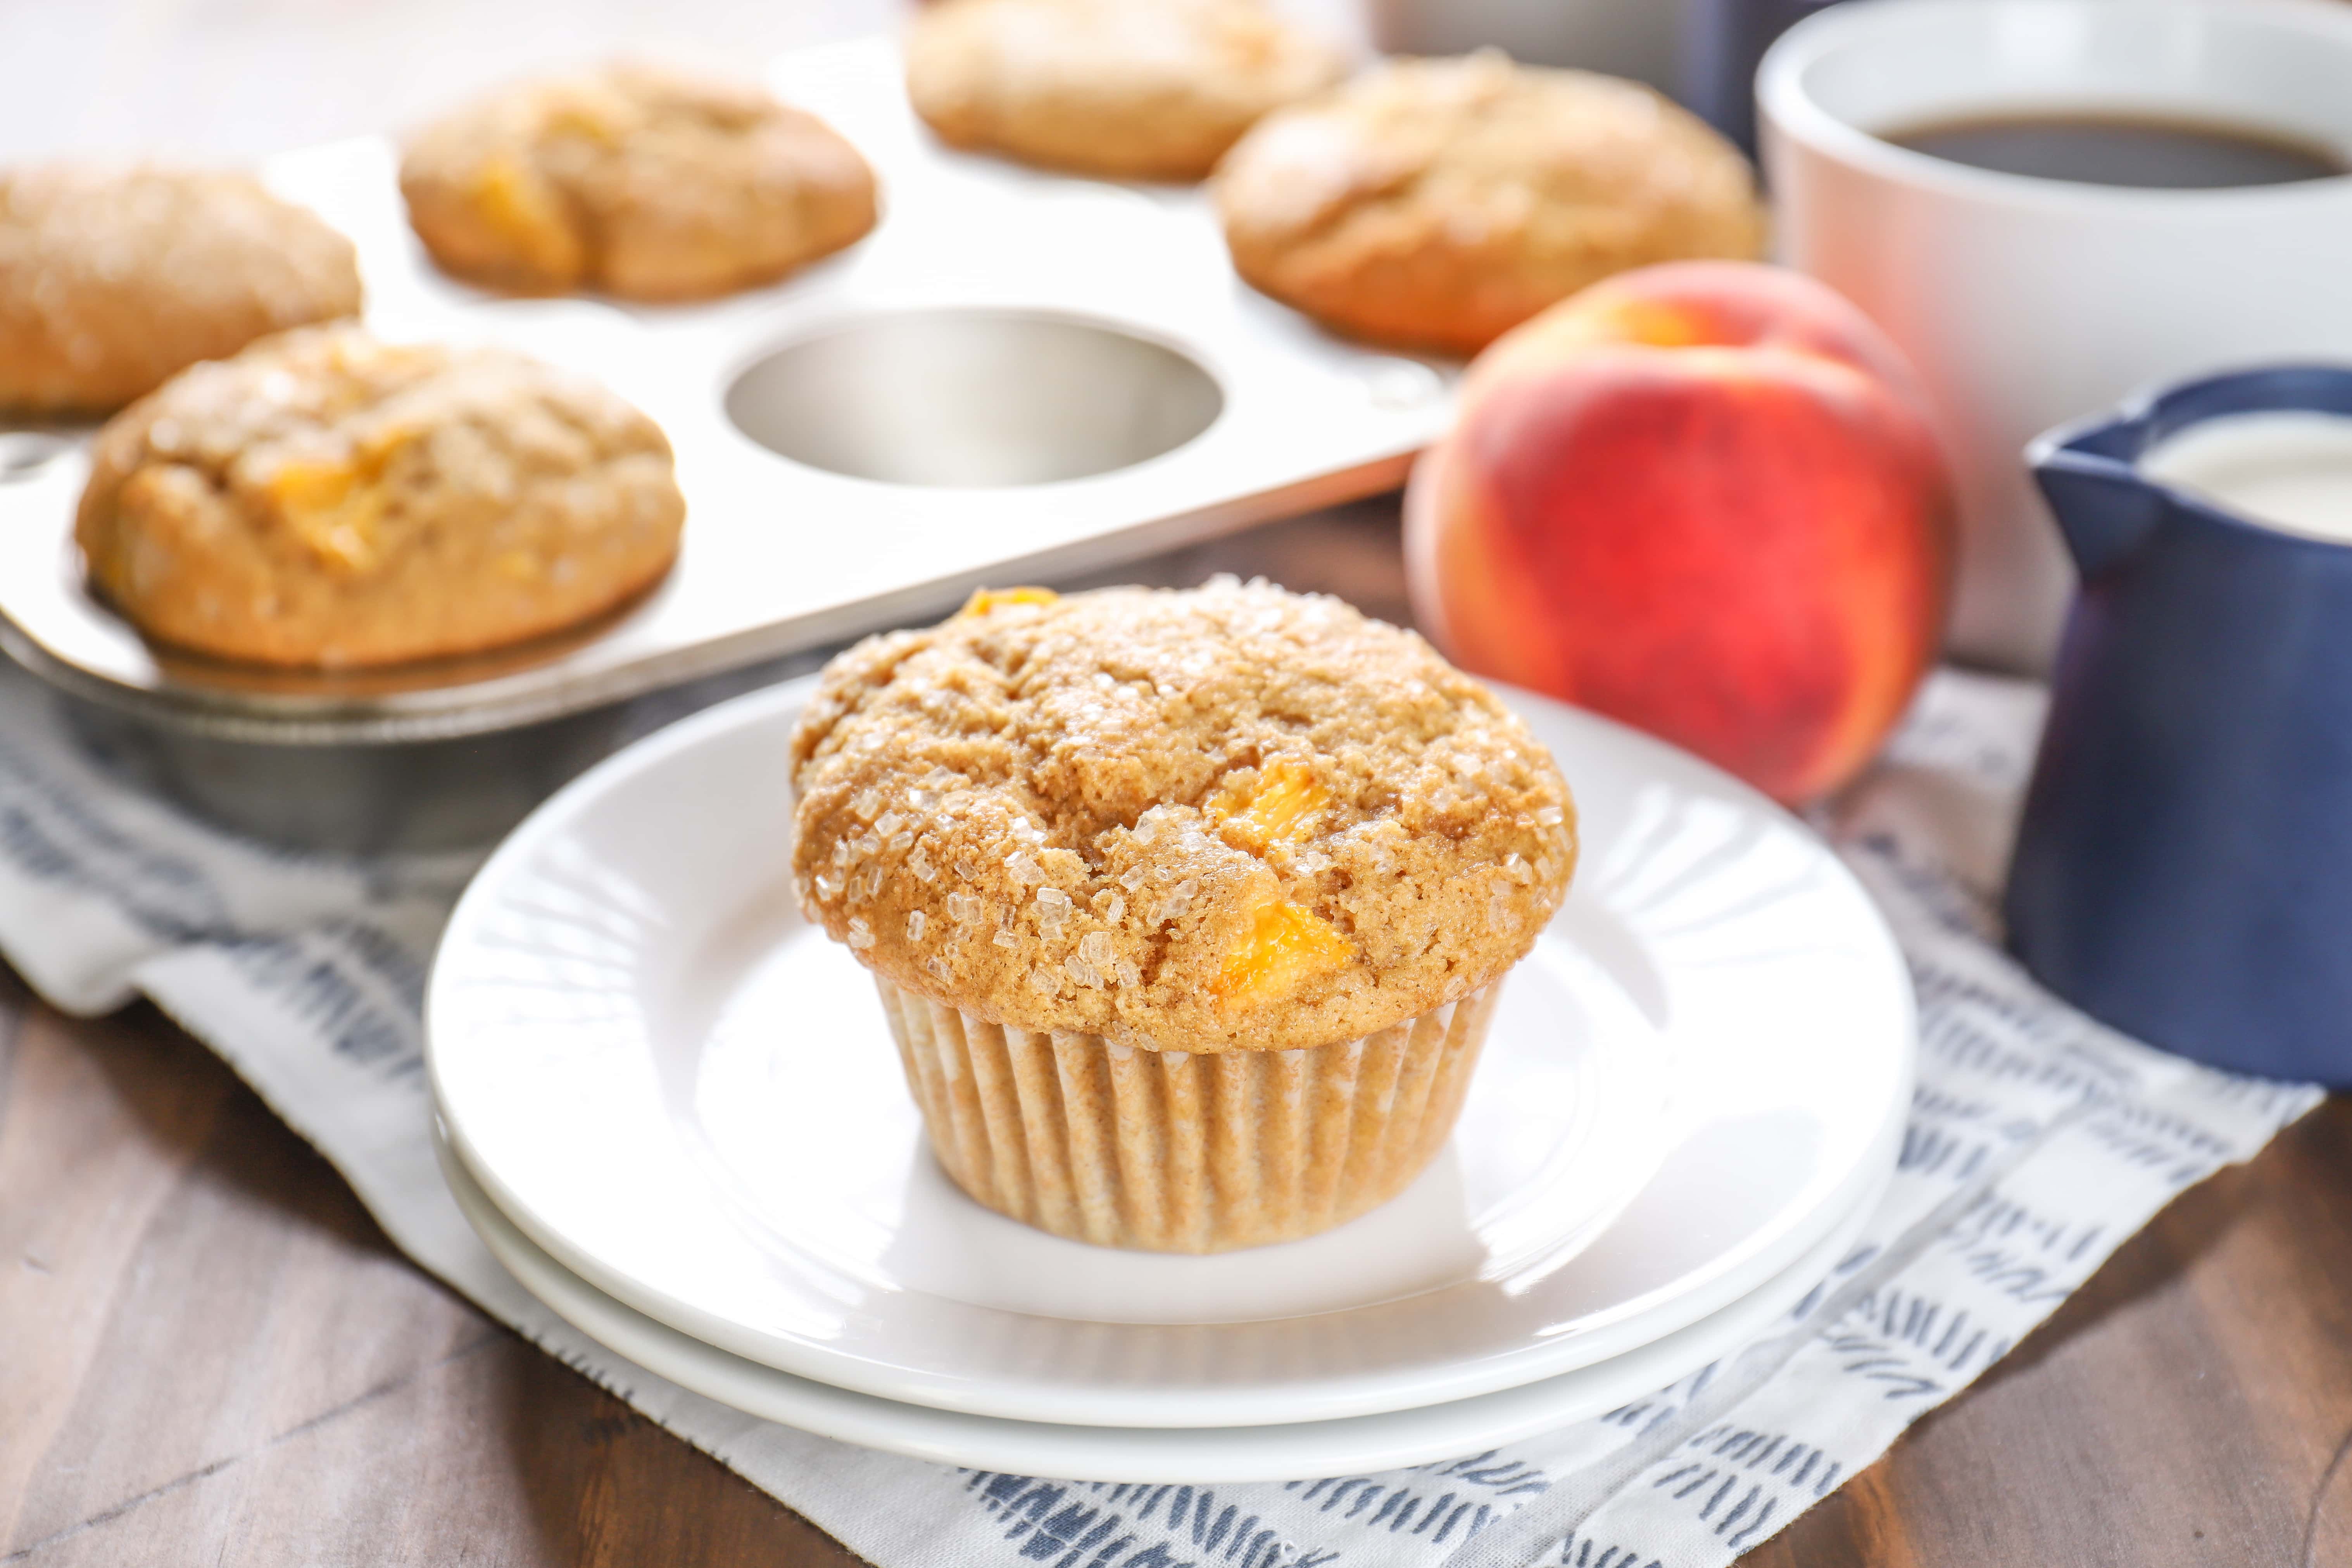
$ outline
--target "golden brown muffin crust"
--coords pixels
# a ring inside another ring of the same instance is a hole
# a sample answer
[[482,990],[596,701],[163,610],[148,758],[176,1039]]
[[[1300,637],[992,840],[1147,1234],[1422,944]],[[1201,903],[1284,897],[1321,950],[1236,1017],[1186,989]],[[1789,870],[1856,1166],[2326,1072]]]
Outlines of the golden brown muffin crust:
[[1118,178],[1188,181],[1201,179],[1248,126],[1269,110],[1321,89],[1345,75],[1349,63],[1339,47],[1267,12],[1256,0],[943,0],[919,12],[907,41],[907,81],[913,107],[941,138],[954,146],[996,152],[1039,165]]
[[864,237],[877,219],[873,173],[852,145],[818,118],[781,104],[756,85],[624,60],[568,77],[511,86],[461,109],[421,131],[404,155],[400,180],[414,227],[436,261],[449,272],[515,292],[547,293],[592,289],[645,301],[707,298],[763,284]]
[[361,306],[361,284],[353,245],[307,209],[279,200],[242,174],[144,166],[122,167],[57,163],[0,173],[0,409],[43,414],[109,412],[151,391],[188,364],[233,353],[259,337],[291,327],[355,314]]
[[1643,85],[1586,72],[1518,67],[1496,53],[1456,58],[1393,60],[1317,98],[1268,116],[1238,142],[1219,169],[1214,191],[1236,269],[1254,286],[1349,334],[1403,346],[1471,354],[1506,330],[1601,278],[1635,266],[1684,258],[1755,258],[1764,245],[1764,218],[1747,160],[1703,122]]
[[310,328],[264,341],[233,359],[197,365],[121,414],[100,433],[76,530],[92,579],[128,617],[159,640],[226,658],[301,668],[382,665],[465,653],[524,640],[585,620],[651,585],[674,560],[684,511],[666,437],[647,417],[594,384],[507,352],[383,344],[356,327]]
[[1555,764],[1517,717],[1412,634],[1369,620],[1339,602],[1222,580],[1188,593],[1119,588],[1057,600],[1032,590],[989,597],[937,627],[867,639],[829,665],[793,739],[797,883],[806,912],[895,984],[1020,1029],[1084,1031],[1147,1048],[1209,1052],[1321,1046],[1381,1030],[1470,993],[1524,956],[1563,898],[1577,853],[1572,806]]

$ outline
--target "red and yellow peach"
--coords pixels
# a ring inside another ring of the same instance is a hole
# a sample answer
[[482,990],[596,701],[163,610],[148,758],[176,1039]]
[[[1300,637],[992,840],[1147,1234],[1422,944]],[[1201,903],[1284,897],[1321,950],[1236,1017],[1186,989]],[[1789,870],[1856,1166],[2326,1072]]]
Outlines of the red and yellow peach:
[[1407,497],[1407,550],[1416,613],[1439,644],[1465,668],[1549,693],[1656,733],[1795,805],[1834,788],[1860,770],[1900,716],[1940,643],[1953,566],[1953,504],[1947,466],[1908,368],[1880,331],[1840,296],[1802,275],[1748,262],[1683,262],[1620,274],[1562,302],[1498,340],[1468,371],[1456,426],[1419,461]]

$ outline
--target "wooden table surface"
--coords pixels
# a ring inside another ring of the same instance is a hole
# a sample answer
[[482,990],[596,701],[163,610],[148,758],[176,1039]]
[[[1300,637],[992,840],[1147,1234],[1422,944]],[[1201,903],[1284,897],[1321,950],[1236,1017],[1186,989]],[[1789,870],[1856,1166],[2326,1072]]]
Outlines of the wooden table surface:
[[[821,1532],[475,1311],[399,1258],[338,1177],[203,1047],[148,1007],[97,1022],[63,1018],[0,971],[0,1564],[843,1564],[856,1561]],[[2186,1194],[1971,1392],[1924,1420],[1890,1453],[1746,1560],[1780,1568],[2352,1563],[2352,1109],[2331,1101],[2258,1158]],[[516,1],[496,7],[280,0],[0,0],[0,159],[74,147],[172,147],[185,154],[245,155],[402,121],[455,91],[527,65],[646,38],[740,59],[887,22],[887,1]],[[1391,619],[1405,616],[1392,510],[1377,505],[1276,527],[1150,564],[1138,574],[1176,582],[1223,568],[1336,593]]]

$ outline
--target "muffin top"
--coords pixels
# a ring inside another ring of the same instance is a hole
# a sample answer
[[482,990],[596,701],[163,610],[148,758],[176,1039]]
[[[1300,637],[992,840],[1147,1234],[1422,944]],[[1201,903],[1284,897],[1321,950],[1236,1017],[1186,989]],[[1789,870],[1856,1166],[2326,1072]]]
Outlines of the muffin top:
[[1336,45],[1294,25],[1254,0],[942,0],[918,12],[907,42],[907,86],[914,108],[942,139],[956,146],[994,151],[1035,163],[1116,178],[1198,180],[1249,125],[1266,111],[1327,87],[1345,75],[1350,62]]
[[507,351],[384,343],[354,325],[279,333],[230,359],[196,365],[119,416],[99,433],[76,532],[92,578],[131,621],[163,641],[234,660],[329,668],[378,665],[481,650],[541,635],[604,611],[661,576],[676,553],[684,510],[666,437],[649,418],[595,383]]
[[1216,195],[1236,269],[1251,284],[1344,331],[1375,340],[1465,353],[1599,278],[1651,262],[1694,258],[1754,258],[1764,241],[1764,218],[1747,160],[1705,123],[1643,85],[1589,72],[1520,67],[1496,52],[1454,58],[1392,60],[1323,94],[1267,116],[1237,143],[1217,171]]
[[44,413],[110,411],[152,390],[187,364],[233,353],[258,337],[293,326],[357,313],[362,293],[353,246],[308,209],[279,200],[244,174],[152,166],[54,163],[0,173],[0,408]]
[[860,238],[877,221],[872,171],[850,143],[818,118],[782,104],[756,84],[625,59],[565,77],[509,85],[424,128],[405,151],[399,176],[414,227],[437,262],[452,272],[513,291],[550,293],[593,287],[625,298],[662,300],[704,298],[761,284]]
[[1204,1052],[1324,1046],[1386,1027],[1468,994],[1524,956],[1563,899],[1577,853],[1572,805],[1554,762],[1517,717],[1413,634],[1370,620],[1339,602],[1222,578],[1194,591],[1116,589],[1061,598],[1037,589],[982,595],[941,626],[867,639],[829,665],[794,734],[795,879],[807,914],[895,984],[1019,1029],[1084,1031],[1141,1048]]

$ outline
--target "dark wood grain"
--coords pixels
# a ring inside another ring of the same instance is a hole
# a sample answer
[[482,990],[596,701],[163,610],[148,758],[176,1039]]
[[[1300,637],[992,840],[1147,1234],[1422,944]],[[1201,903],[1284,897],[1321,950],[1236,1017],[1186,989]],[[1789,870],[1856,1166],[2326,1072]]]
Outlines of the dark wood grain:
[[838,1563],[855,1561],[815,1530],[461,1302],[399,1258],[335,1174],[205,1049],[147,1008],[100,1024],[67,1021],[11,987],[1,1000],[13,1026],[0,1090],[0,1563],[41,1564],[606,1563]]
[[2332,1100],[2248,1165],[2225,1171],[2176,1202],[1969,1394],[1926,1418],[1889,1456],[1750,1559],[1757,1568],[1830,1563],[2091,1565],[2352,1563],[2352,1486],[2340,1463],[2352,1432],[2352,1106]]

